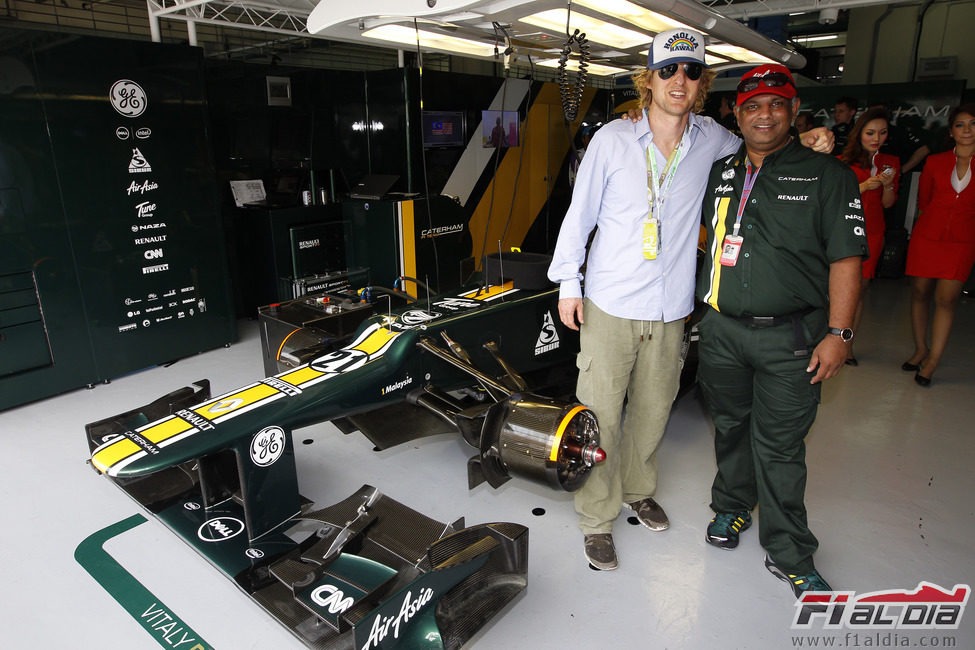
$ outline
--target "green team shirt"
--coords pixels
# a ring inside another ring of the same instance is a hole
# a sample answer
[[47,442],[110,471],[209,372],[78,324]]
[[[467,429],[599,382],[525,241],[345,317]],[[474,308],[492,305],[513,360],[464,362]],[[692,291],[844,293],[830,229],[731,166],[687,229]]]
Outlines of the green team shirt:
[[737,153],[713,163],[703,204],[703,223],[707,232],[707,254],[698,281],[697,298],[730,316],[781,316],[805,309],[826,307],[828,300],[829,264],[851,256],[867,257],[867,244],[858,183],[852,170],[832,156],[812,151],[793,140],[783,148],[765,158],[747,200],[738,234],[743,238],[735,266],[720,265],[725,236],[732,234],[745,182],[747,157],[744,143]]

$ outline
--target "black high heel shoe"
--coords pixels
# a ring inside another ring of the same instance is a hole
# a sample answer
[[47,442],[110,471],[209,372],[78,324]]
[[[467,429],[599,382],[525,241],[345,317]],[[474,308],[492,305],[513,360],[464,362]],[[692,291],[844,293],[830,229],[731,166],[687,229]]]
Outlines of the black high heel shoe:
[[915,382],[919,385],[923,387],[929,387],[932,381],[930,377],[926,377],[917,372],[914,377]]
[[902,370],[908,372],[917,372],[920,368],[920,364],[914,364],[906,360],[901,367]]

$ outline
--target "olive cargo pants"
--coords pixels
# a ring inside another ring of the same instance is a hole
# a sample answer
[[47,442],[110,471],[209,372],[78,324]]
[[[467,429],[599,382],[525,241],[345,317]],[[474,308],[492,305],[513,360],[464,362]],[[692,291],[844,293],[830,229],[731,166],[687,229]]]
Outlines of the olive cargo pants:
[[[606,451],[606,459],[595,466],[587,482],[575,494],[575,507],[580,516],[580,527],[584,534],[609,533],[623,503],[630,503],[653,495],[657,488],[656,449],[663,435],[678,388],[681,362],[680,353],[684,327],[684,320],[671,322],[631,320],[610,316],[586,298],[583,310],[584,323],[580,333],[580,352],[577,358],[578,373],[577,392],[578,399],[596,414],[600,432],[600,446]],[[623,416],[624,397],[626,401],[625,420]]]

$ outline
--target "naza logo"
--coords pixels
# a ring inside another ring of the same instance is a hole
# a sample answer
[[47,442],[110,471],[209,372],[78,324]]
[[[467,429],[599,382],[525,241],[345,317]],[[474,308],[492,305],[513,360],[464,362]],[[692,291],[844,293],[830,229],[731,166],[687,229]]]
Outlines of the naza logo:
[[220,542],[234,537],[242,532],[245,528],[244,524],[241,520],[231,517],[218,517],[207,521],[202,524],[198,530],[198,538],[205,542]]
[[892,590],[872,592],[857,596],[854,591],[806,592],[795,603],[796,611],[792,625],[793,629],[806,629],[819,622],[826,629],[846,628],[855,629],[958,629],[971,591],[969,585],[957,584],[950,591],[935,584],[921,581],[915,590]]

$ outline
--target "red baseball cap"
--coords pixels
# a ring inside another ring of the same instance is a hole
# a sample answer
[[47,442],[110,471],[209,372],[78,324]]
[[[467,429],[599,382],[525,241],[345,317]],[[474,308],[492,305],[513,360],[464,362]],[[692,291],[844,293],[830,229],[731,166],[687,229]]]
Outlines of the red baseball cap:
[[753,69],[744,74],[737,88],[737,93],[736,105],[740,105],[753,96],[761,94],[776,94],[789,99],[796,97],[797,93],[794,79],[787,67],[777,64],[764,64]]

